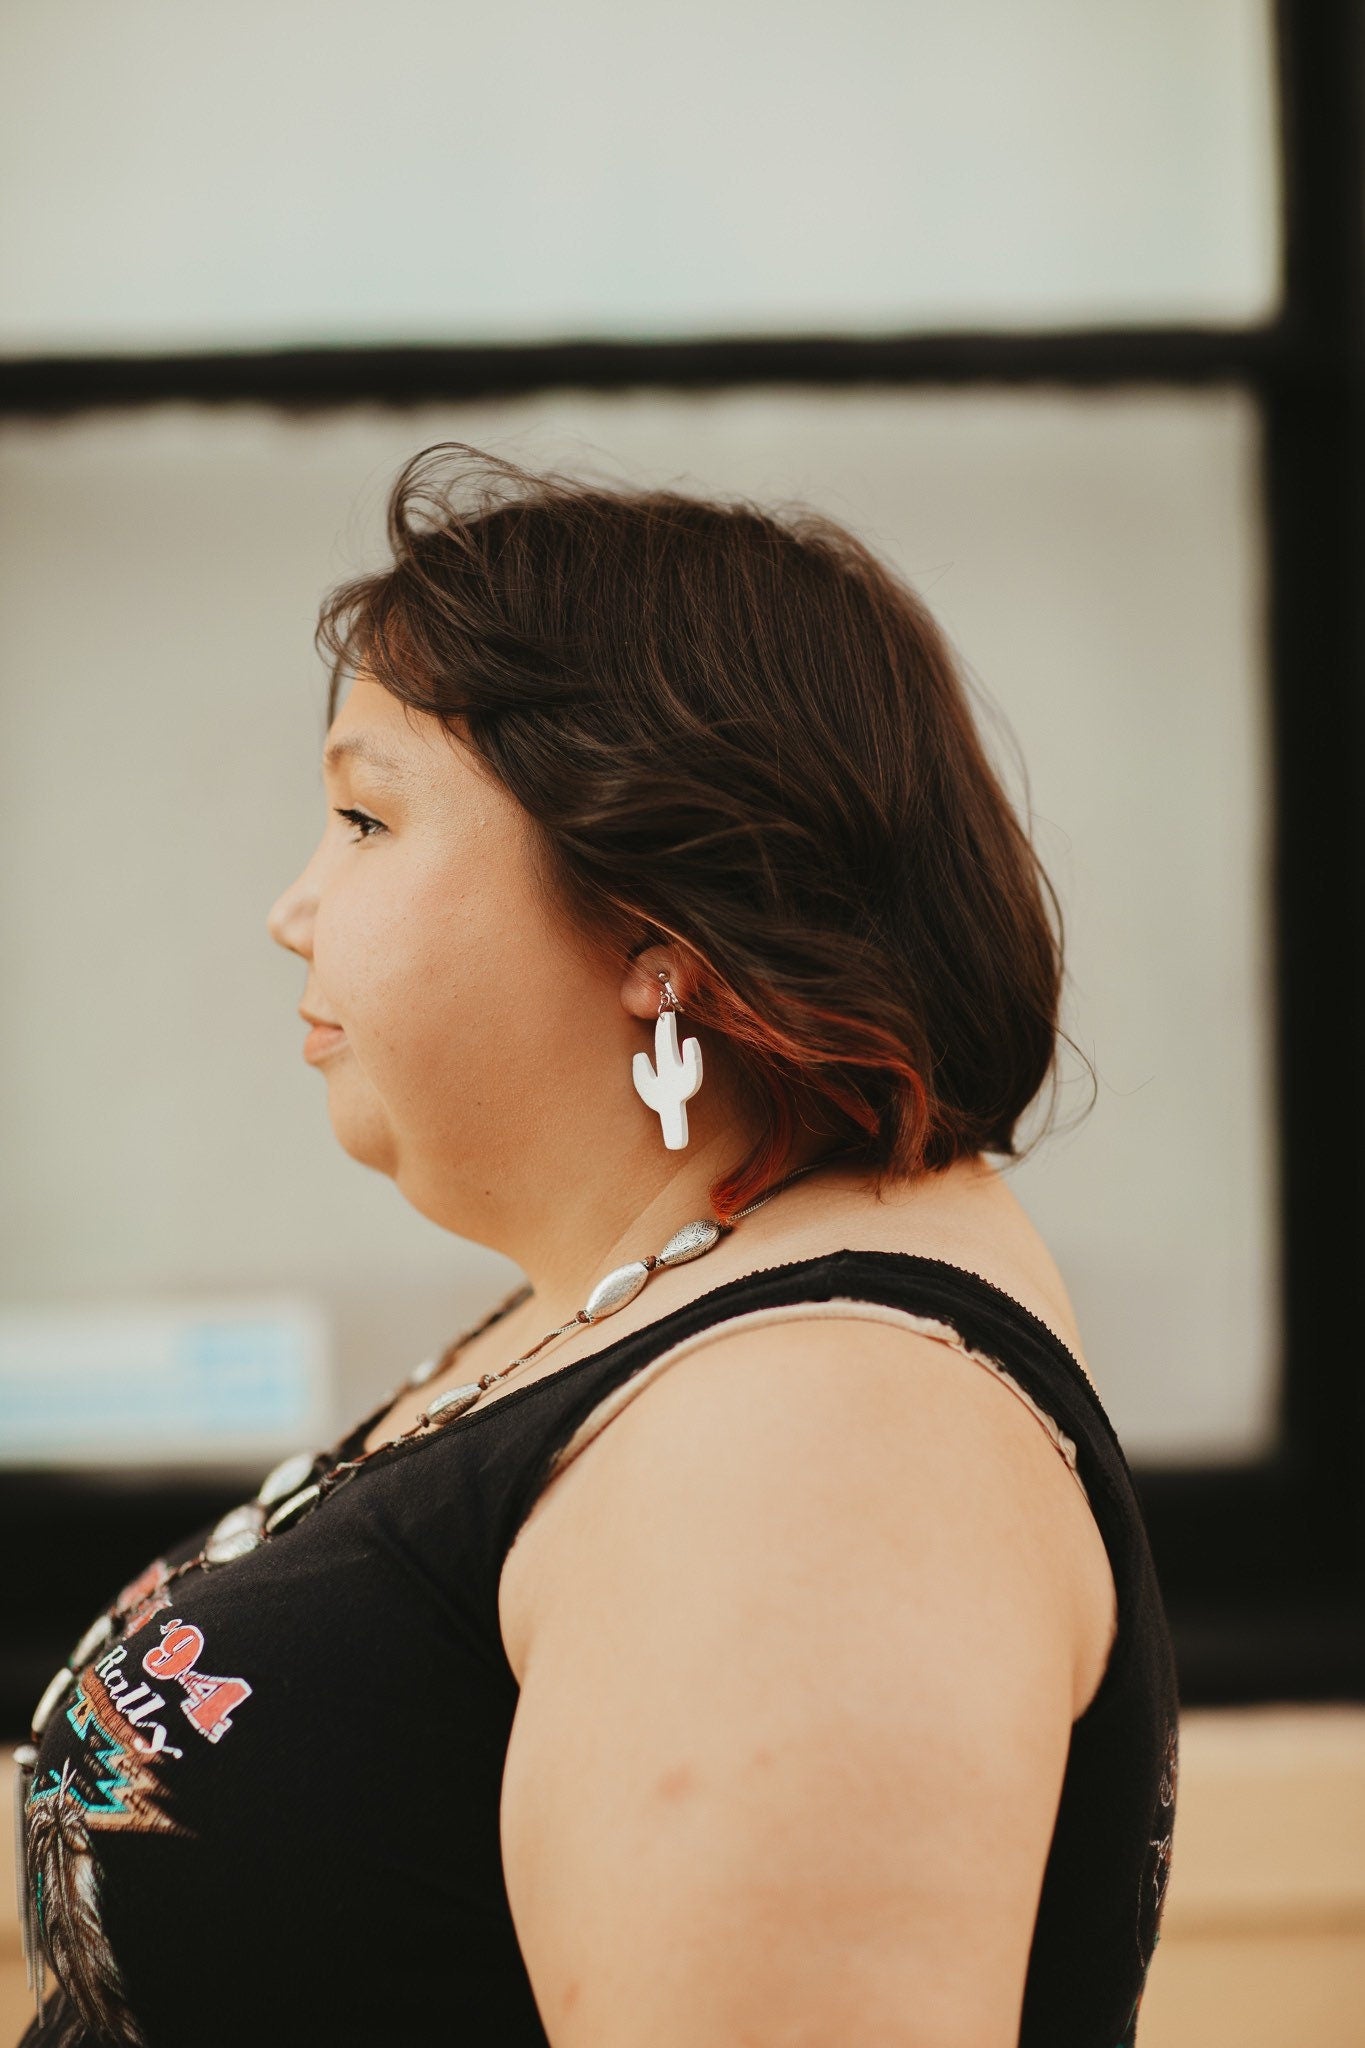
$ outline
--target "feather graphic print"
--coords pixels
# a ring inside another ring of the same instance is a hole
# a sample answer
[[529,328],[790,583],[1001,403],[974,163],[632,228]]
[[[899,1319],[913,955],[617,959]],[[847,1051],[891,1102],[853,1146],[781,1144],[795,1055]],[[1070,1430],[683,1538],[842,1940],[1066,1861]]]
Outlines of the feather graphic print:
[[44,2011],[37,2035],[46,2048],[73,2048],[89,2034],[121,2048],[146,2048],[143,2033],[130,2007],[119,1965],[107,1937],[101,1914],[101,1873],[94,1838],[102,1831],[184,1834],[166,1807],[160,1776],[135,1729],[117,1733],[122,1719],[96,1669],[91,1668],[78,1681],[64,1721],[82,1745],[31,1790],[23,1814],[28,1885],[35,1905],[41,1949],[59,1983],[59,1995]]
[[119,1969],[105,1937],[99,1910],[99,1875],[82,1806],[72,1794],[68,1764],[56,1789],[31,1803],[27,1812],[27,1855],[44,1947],[71,2008],[88,2029],[130,2048],[145,2048],[144,2037],[128,2006]]

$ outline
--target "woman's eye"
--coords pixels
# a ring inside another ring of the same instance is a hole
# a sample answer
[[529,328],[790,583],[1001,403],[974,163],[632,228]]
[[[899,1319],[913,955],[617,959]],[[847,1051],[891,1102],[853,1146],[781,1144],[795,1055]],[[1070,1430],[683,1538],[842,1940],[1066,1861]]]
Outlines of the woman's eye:
[[336,807],[336,815],[353,823],[357,827],[358,837],[350,843],[360,843],[377,832],[381,832],[386,829],[381,822],[356,809]]

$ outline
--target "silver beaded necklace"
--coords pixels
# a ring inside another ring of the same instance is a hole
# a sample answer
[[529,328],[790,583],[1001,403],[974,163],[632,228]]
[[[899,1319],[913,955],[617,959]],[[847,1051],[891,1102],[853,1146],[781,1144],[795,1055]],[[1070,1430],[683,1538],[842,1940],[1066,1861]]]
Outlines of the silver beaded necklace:
[[410,1428],[355,1456],[340,1455],[349,1446],[360,1445],[403,1395],[435,1378],[467,1343],[533,1295],[533,1287],[524,1284],[439,1355],[420,1364],[341,1444],[321,1458],[304,1451],[290,1456],[268,1474],[253,1502],[234,1509],[215,1527],[198,1560],[212,1567],[249,1553],[271,1535],[306,1512],[372,1460],[399,1445],[431,1433],[470,1410],[486,1390],[533,1360],[547,1344],[582,1325],[592,1325],[623,1308],[641,1292],[655,1271],[693,1261],[713,1248],[735,1225],[803,1175],[862,1148],[851,1144],[791,1172],[729,1220],[697,1219],[679,1228],[659,1252],[614,1269],[594,1288],[583,1307],[500,1370],[437,1394]]
[[[234,1508],[217,1523],[198,1554],[165,1572],[151,1591],[155,1596],[194,1569],[215,1569],[247,1555],[306,1514],[371,1461],[406,1443],[431,1434],[471,1409],[486,1390],[535,1358],[545,1345],[581,1325],[594,1325],[632,1302],[656,1271],[690,1262],[711,1250],[734,1226],[802,1176],[863,1149],[854,1142],[789,1173],[727,1221],[701,1217],[680,1227],[657,1253],[615,1268],[596,1286],[577,1313],[500,1370],[436,1395],[413,1426],[368,1450],[359,1447],[405,1393],[429,1382],[472,1340],[534,1294],[533,1286],[524,1283],[440,1354],[422,1362],[378,1407],[327,1453],[294,1453],[271,1469],[252,1500]],[[88,1660],[111,1644],[131,1614],[151,1596],[142,1580],[134,1581],[133,1598],[117,1600],[89,1626],[42,1694],[31,1720],[29,1741],[14,1750],[17,1779],[15,1806],[19,1908],[28,1980],[41,2012],[45,1986],[44,1958],[37,1921],[37,1902],[28,1879],[24,1816],[43,1733],[53,1712]]]

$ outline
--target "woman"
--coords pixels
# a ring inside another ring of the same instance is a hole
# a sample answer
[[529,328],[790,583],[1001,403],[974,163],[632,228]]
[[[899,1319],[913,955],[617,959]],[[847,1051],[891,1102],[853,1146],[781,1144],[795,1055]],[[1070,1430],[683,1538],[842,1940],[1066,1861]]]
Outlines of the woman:
[[1131,2043],[1169,1872],[1178,1704],[1169,1635],[1138,1505],[1053,1257],[987,1154],[1016,1157],[1015,1126],[1054,1070],[1061,961],[1042,872],[982,749],[943,636],[918,599],[846,533],[820,519],[534,476],[456,442],[415,456],[390,497],[391,567],[332,593],[318,629],[332,660],[324,836],[268,926],[306,964],[302,1008],[337,1139],[442,1228],[510,1255],[527,1280],[327,1453],[288,1460],[242,1508],[149,1568],[90,1630],[42,1700],[22,1766],[34,1960],[57,1974],[29,2043],[453,2042],[464,2048],[717,2048],[858,2040],[889,2048],[1114,2048]]

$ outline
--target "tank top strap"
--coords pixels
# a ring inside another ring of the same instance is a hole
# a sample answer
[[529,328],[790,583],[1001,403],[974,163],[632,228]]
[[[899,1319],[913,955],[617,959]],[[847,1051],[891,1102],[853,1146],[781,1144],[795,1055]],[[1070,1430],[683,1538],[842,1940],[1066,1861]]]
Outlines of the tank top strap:
[[[1063,1460],[1088,1503],[1090,1496],[1078,1472],[1076,1443],[997,1357],[968,1345],[955,1325],[942,1313],[930,1315],[894,1304],[843,1293],[821,1300],[800,1300],[763,1306],[735,1307],[730,1313],[666,1347],[600,1397],[551,1457],[543,1477],[548,1486],[629,1403],[679,1361],[731,1334],[761,1328],[819,1321],[867,1321],[902,1330],[945,1344],[993,1374],[1029,1410]],[[849,1387],[850,1398],[856,1399],[856,1386]]]
[[1033,1411],[1084,1492],[1103,1537],[1115,1575],[1120,1611],[1120,1637],[1096,1703],[1106,1696],[1122,1661],[1125,1613],[1135,1613],[1149,1601],[1154,1575],[1136,1492],[1124,1454],[1092,1381],[1062,1338],[1021,1303],[979,1274],[928,1256],[847,1248],[741,1275],[548,1377],[449,1426],[451,1435],[473,1425],[482,1428],[477,1461],[485,1510],[490,1600],[507,1552],[545,1486],[632,1397],[631,1381],[641,1385],[725,1325],[780,1318],[784,1312],[850,1314],[886,1309],[897,1322],[956,1344],[968,1361],[993,1370]]

